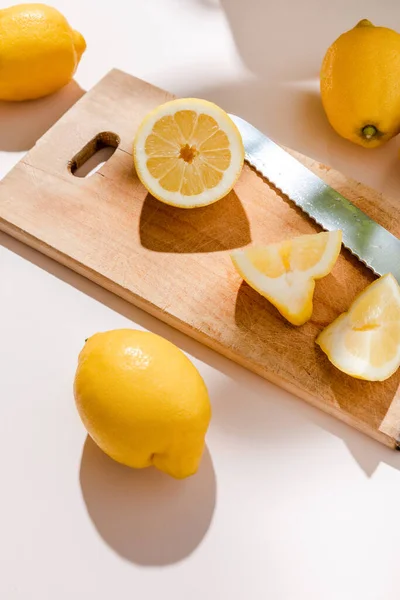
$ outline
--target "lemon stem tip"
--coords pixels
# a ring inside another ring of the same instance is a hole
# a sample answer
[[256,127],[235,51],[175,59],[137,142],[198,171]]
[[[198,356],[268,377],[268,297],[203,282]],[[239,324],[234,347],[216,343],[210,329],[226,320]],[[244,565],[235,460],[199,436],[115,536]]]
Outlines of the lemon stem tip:
[[366,125],[362,130],[362,134],[364,138],[368,140],[372,139],[378,135],[378,131],[376,127],[372,125]]
[[356,27],[374,27],[374,25],[367,19],[363,19],[357,23]]

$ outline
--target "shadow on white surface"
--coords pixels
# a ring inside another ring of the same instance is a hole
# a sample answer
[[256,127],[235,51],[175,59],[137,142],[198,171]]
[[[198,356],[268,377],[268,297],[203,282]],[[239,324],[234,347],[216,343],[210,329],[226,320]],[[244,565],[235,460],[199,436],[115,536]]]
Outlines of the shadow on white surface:
[[250,71],[264,78],[282,80],[297,80],[318,76],[323,58],[327,49],[340,34],[352,28],[363,18],[367,18],[377,25],[397,28],[398,23],[393,23],[393,5],[391,1],[378,3],[374,0],[365,0],[361,2],[349,2],[349,0],[336,0],[332,2],[317,0],[309,0],[305,2],[293,2],[293,0],[281,0],[277,2],[258,0],[219,0],[228,20],[235,43],[242,60]]
[[16,152],[21,151],[26,151],[33,147],[38,139],[86,92],[73,79],[69,84],[56,93],[37,100],[21,102],[0,102],[0,151]]
[[[196,358],[225,374],[227,378],[226,388],[221,389],[212,397],[213,409],[213,425],[242,440],[256,440],[262,438],[280,439],[280,442],[292,448],[295,454],[305,444],[309,444],[310,427],[306,424],[311,422],[321,429],[342,440],[360,467],[367,476],[371,476],[382,462],[400,471],[400,453],[386,447],[330,416],[283,391],[217,353],[135,307],[123,300],[63,266],[8,236],[0,232],[0,245],[1,245],[99,302],[132,321],[132,327],[137,325],[163,336]],[[260,410],[260,398],[264,407]],[[319,451],[316,444],[315,453]]]
[[209,9],[220,9],[221,6],[220,1],[221,0],[194,0],[196,1],[202,6]]
[[[340,138],[331,128],[323,111],[319,95],[319,74],[323,58],[329,46],[342,33],[352,28],[363,18],[367,18],[377,25],[399,28],[400,22],[393,22],[393,4],[389,2],[379,4],[374,0],[366,0],[362,3],[338,0],[321,4],[321,0],[310,0],[306,3],[283,0],[277,3],[254,0],[196,0],[201,5],[224,11],[238,54],[249,74],[244,81],[225,82],[213,87],[189,85],[186,89],[180,90],[181,95],[203,97],[248,120],[277,142],[299,151],[385,194],[396,197],[400,190],[400,165],[397,148],[399,143],[396,138],[380,149],[365,149]],[[321,26],[321,8],[324,15]]]
[[208,449],[206,449],[198,473],[184,480],[176,480],[154,468],[135,470],[119,464],[107,457],[88,436],[83,449],[80,473],[80,482],[83,496],[89,514],[100,535],[118,554],[130,561],[141,565],[158,566],[175,563],[184,559],[192,553],[201,542],[210,527],[216,503],[216,479],[212,461]]
[[398,150],[399,140],[395,138],[380,148],[367,149],[341,138],[331,127],[323,110],[316,81],[308,81],[297,83],[267,83],[255,78],[251,78],[238,82],[227,82],[209,87],[192,88],[187,90],[188,95],[205,98],[218,104],[226,110],[247,120],[279,144],[292,148],[335,169],[348,176],[392,197],[398,196],[400,191],[400,164]]

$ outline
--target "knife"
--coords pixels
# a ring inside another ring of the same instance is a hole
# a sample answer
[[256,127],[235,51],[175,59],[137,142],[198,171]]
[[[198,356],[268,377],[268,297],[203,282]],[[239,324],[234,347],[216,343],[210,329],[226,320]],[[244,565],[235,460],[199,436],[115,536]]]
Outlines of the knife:
[[242,118],[231,114],[230,116],[238,128],[242,137],[245,149],[245,159],[255,170],[281,191],[324,229],[329,231],[341,229],[343,236],[343,243],[354,255],[377,275],[382,275],[391,272],[400,284],[400,240],[368,216],[348,200],[332,188],[282,148]]

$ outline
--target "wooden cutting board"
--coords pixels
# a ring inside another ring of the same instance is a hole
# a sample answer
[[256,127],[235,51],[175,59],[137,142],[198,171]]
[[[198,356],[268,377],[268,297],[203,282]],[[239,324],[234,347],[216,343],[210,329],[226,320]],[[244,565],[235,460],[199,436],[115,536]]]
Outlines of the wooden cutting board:
[[[49,256],[240,364],[393,448],[400,447],[400,371],[384,383],[372,383],[355,380],[335,369],[315,344],[317,334],[349,306],[357,293],[373,280],[373,275],[344,249],[331,275],[316,283],[314,316],[306,325],[296,328],[287,323],[269,303],[244,283],[234,269],[229,256],[231,250],[255,242],[275,242],[298,234],[319,231],[318,227],[281,194],[246,166],[234,191],[211,207],[189,210],[168,207],[147,194],[134,172],[131,151],[133,137],[140,121],[150,109],[171,98],[170,94],[114,69],[47,132],[0,184],[0,229]],[[394,234],[400,237],[400,211],[395,202],[323,165],[293,151],[298,159]],[[87,178],[76,177],[72,173],[95,149],[107,144],[118,145],[114,154],[98,172]]]

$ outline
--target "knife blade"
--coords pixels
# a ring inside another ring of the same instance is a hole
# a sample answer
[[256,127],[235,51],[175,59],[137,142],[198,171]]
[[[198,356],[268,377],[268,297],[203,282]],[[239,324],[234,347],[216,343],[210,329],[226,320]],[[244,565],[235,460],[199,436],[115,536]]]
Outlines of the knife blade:
[[242,118],[231,114],[230,116],[238,128],[242,137],[245,149],[245,159],[255,170],[282,192],[325,230],[329,231],[341,229],[343,234],[343,243],[354,255],[377,275],[382,275],[391,272],[400,284],[400,240],[383,227],[374,221],[343,196],[332,188],[282,148]]

